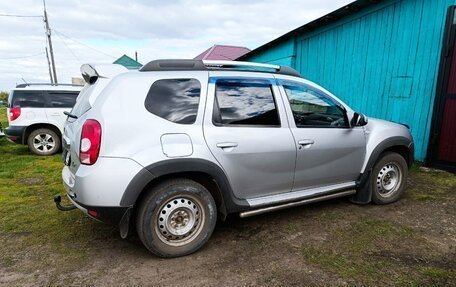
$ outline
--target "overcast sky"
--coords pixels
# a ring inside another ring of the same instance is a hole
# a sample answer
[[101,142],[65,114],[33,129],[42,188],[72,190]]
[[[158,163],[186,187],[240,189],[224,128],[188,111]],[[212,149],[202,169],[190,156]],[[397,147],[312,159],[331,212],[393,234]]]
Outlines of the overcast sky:
[[[133,57],[136,50],[140,62],[144,64],[153,59],[166,58],[192,58],[214,44],[223,44],[244,46],[253,49],[291,30],[347,4],[353,0],[276,0],[168,1],[146,0],[99,0],[95,1],[83,0],[47,0],[47,6],[49,21],[53,30],[52,38],[59,82],[70,83],[72,77],[79,77],[79,66],[84,63],[111,63],[123,54]],[[0,16],[0,90],[9,90],[24,79],[29,82],[50,82],[45,53],[46,43],[42,18],[24,18]],[[0,2],[0,14],[27,15],[43,15],[43,0],[15,0]]]

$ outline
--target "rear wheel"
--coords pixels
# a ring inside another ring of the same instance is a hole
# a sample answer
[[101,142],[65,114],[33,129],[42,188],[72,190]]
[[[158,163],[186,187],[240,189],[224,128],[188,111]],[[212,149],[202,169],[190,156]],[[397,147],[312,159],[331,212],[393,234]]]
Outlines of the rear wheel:
[[215,227],[217,216],[215,201],[207,189],[201,185],[191,180],[185,179],[177,179],[164,182],[153,188],[149,192],[142,201],[138,210],[136,222],[138,235],[142,242],[148,250],[160,257],[176,257],[190,254],[201,248],[207,241],[211,235]]
[[404,158],[399,154],[392,152],[387,152],[379,160],[374,167],[372,175],[372,191],[373,189],[372,198],[373,202],[377,204],[386,204],[394,202],[398,200],[405,189],[408,173],[408,167]]
[[43,128],[41,129],[37,129],[31,132],[27,140],[29,148],[34,154],[46,156],[55,154],[60,150],[61,142],[59,136],[53,131],[49,129]]

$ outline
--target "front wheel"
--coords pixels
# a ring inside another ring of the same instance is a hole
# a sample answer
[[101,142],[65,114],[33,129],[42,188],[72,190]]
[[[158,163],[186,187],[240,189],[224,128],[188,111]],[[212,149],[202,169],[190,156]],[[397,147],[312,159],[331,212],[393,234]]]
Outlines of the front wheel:
[[37,155],[41,155],[45,156],[52,155],[58,152],[60,149],[61,144],[59,136],[53,131],[49,129],[43,128],[41,129],[37,129],[31,132],[27,140],[30,151]]
[[138,211],[136,221],[138,235],[145,247],[154,254],[161,257],[177,257],[190,254],[201,248],[207,241],[214,230],[217,218],[216,204],[209,191],[204,187],[198,183],[187,179],[174,179],[162,183],[151,189],[141,202]]
[[404,158],[399,154],[392,152],[385,152],[383,155],[375,165],[373,170],[371,183],[373,192],[372,197],[373,202],[377,204],[388,204],[397,201],[400,197],[405,189],[408,173],[408,167]]

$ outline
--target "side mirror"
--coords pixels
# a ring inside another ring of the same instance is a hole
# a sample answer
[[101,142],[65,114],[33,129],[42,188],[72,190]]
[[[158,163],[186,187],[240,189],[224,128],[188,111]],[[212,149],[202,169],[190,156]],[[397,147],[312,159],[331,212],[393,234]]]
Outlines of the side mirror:
[[350,123],[351,127],[363,126],[367,125],[368,121],[367,117],[365,115],[355,112]]

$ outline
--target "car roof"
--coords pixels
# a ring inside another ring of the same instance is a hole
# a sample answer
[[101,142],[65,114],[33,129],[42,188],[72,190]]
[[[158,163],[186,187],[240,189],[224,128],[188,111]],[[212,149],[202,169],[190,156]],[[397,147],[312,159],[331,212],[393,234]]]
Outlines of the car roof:
[[16,88],[12,89],[13,91],[24,90],[34,90],[53,91],[81,91],[83,87],[83,86],[78,85],[64,84],[60,85],[44,84],[21,84],[16,86]]

